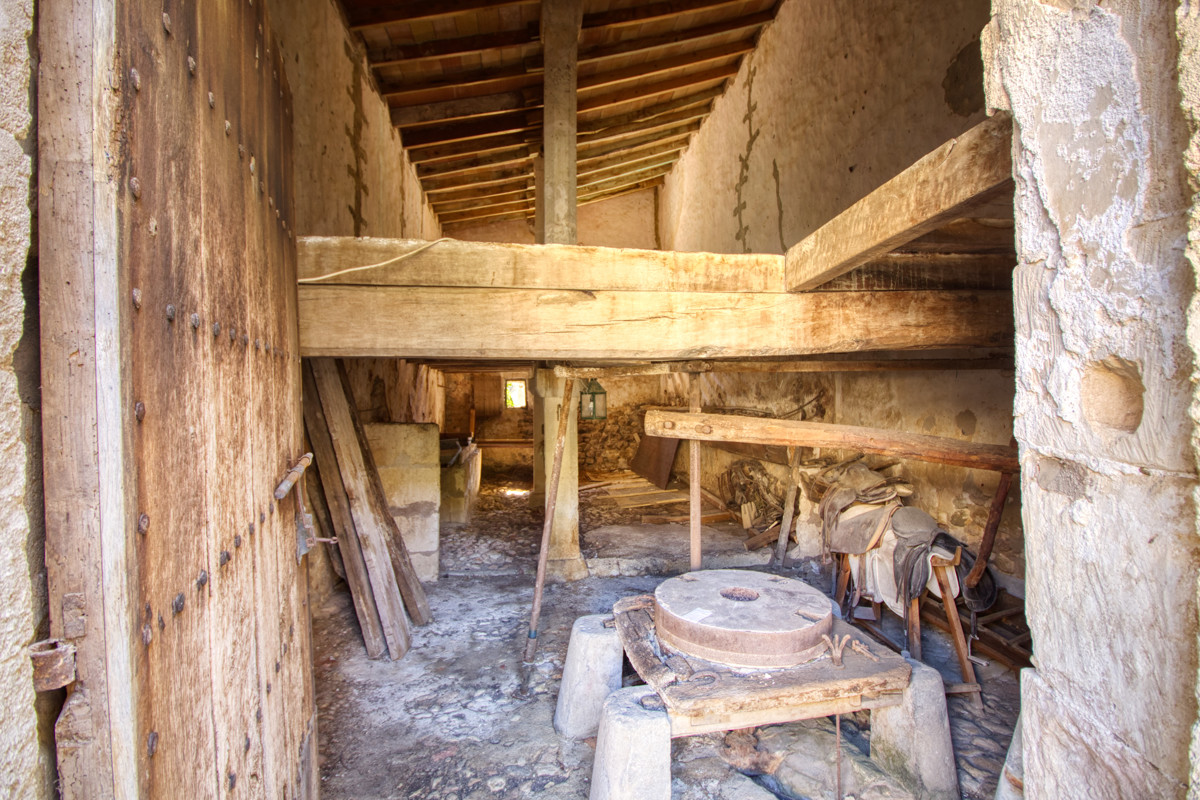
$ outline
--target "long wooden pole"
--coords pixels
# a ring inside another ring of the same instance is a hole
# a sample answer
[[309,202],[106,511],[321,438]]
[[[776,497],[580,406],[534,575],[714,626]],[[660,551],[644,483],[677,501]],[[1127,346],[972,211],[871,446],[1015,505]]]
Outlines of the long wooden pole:
[[537,634],[541,608],[550,541],[556,507],[566,436],[573,405],[574,378],[567,378],[564,385],[562,404],[559,411],[551,474],[546,489],[545,515],[536,576],[534,597],[531,612],[528,636],[524,654],[524,662],[531,665],[537,649]]
[[787,545],[790,535],[798,491],[798,483],[796,475],[796,469],[798,464],[800,449],[796,448],[790,448],[791,452],[789,460],[789,481],[782,521],[776,548],[775,561],[779,566],[785,566],[784,562],[787,551]]
[[[694,571],[702,569],[702,524],[700,442],[693,439],[689,444],[689,506],[690,548],[690,569]],[[689,408],[692,413],[701,413],[701,387],[699,374],[691,373],[689,380]]]
[[965,579],[965,583],[968,588],[975,588],[981,579],[986,568],[996,537],[1000,520],[1011,485],[1013,474],[1009,472],[1003,472],[1001,477],[990,508],[989,514],[981,541],[979,552],[974,566]]

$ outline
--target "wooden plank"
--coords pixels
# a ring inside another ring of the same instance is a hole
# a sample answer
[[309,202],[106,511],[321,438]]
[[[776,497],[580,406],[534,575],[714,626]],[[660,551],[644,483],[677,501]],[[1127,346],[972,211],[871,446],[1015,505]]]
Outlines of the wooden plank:
[[46,535],[45,556],[50,634],[75,644],[77,685],[71,689],[56,723],[58,783],[63,799],[138,795],[138,756],[129,739],[144,735],[136,723],[134,660],[130,623],[136,611],[133,587],[125,580],[136,565],[131,527],[138,511],[125,505],[133,484],[132,459],[125,437],[131,426],[126,390],[130,365],[119,348],[120,327],[128,318],[127,287],[122,287],[118,262],[118,184],[108,178],[110,133],[117,125],[120,90],[98,79],[117,62],[116,3],[78,0],[38,5],[37,153],[39,178],[37,235],[41,337],[41,412]]
[[333,279],[337,282],[381,286],[445,286],[579,290],[706,291],[782,291],[782,256],[770,254],[714,254],[560,245],[528,245],[444,240],[430,247],[427,241],[344,237],[300,237],[297,244],[302,283],[307,283],[348,268],[394,261],[374,269],[356,271]]
[[414,106],[390,104],[389,113],[392,124],[401,129],[402,139],[414,126],[437,125],[482,118],[501,113],[536,108],[540,105],[540,95],[536,98],[527,98],[525,91],[506,91],[493,94],[446,100]]
[[774,10],[769,10],[753,14],[739,16],[713,23],[685,28],[667,33],[621,40],[589,47],[581,51],[580,63],[585,64],[635,53],[644,54],[649,51],[670,47],[684,42],[695,43],[701,40],[746,31],[756,31],[774,18]]
[[[1000,346],[1013,341],[1010,293],[885,292],[881,293],[733,293],[441,288],[304,284],[299,287],[301,355],[535,359],[675,359],[766,356],[970,346]],[[795,321],[782,332],[773,324],[782,317]]]
[[336,364],[330,359],[315,359],[311,365],[319,399],[325,415],[361,549],[380,617],[383,633],[392,659],[398,659],[406,653],[411,645],[408,624],[388,549],[383,521],[377,518],[370,500],[371,490],[361,449],[354,428],[352,417]]
[[332,535],[337,539],[353,603],[369,658],[378,658],[386,654],[386,644],[374,596],[343,483],[310,365],[306,361],[303,367],[304,409],[305,422],[316,463],[321,472],[321,485],[324,490],[324,504],[329,510]]
[[583,29],[614,29],[640,25],[658,19],[685,17],[692,14],[740,5],[745,0],[670,0],[666,2],[655,2],[632,7],[604,11],[584,15],[583,22]]
[[1018,467],[1016,448],[1006,445],[983,444],[945,437],[839,424],[726,415],[671,412],[652,409],[646,412],[645,430],[648,435],[674,436],[684,439],[706,441],[733,441],[803,447],[816,447],[858,451],[962,467],[1014,472]]
[[[694,571],[702,569],[701,504],[701,460],[700,443],[692,440],[689,444],[689,467],[688,471],[689,491],[689,539],[690,569]],[[702,394],[700,373],[690,373],[689,378],[689,410],[698,414],[701,410],[701,400]]]
[[683,502],[687,502],[688,496],[681,492],[671,491],[640,494],[628,499],[624,498],[615,498],[617,505],[622,508],[634,508]]
[[729,64],[653,82],[599,94],[581,93],[578,104],[578,113],[612,108],[648,98],[671,93],[683,89],[723,82],[737,73],[738,63]]
[[[432,619],[427,597],[414,569],[400,530],[390,511],[386,493],[370,444],[358,413],[352,407],[350,416],[364,464],[369,503],[377,520],[381,520],[384,537],[401,597],[411,621],[420,626],[428,624]],[[345,396],[349,398],[353,397],[345,364],[339,361],[337,368]]]
[[[690,515],[643,515],[640,520],[642,524],[665,524],[684,523],[690,521]],[[725,511],[717,513],[702,515],[701,520],[702,524],[707,524],[717,522],[734,520],[733,513]]]
[[684,53],[670,58],[661,58],[623,68],[580,75],[578,81],[579,91],[608,87],[627,82],[647,79],[659,74],[737,58],[754,49],[755,42],[752,38],[741,41]]
[[930,153],[788,250],[786,261],[787,283],[791,291],[809,290],[917,238],[962,215],[976,199],[1012,179],[1011,149],[1012,123],[1008,115],[996,115]]
[[412,66],[422,62],[439,61],[475,54],[492,49],[506,47],[516,47],[527,44],[536,44],[539,40],[538,26],[534,24],[515,30],[493,31],[450,39],[441,39],[410,44],[402,44],[379,48],[368,48],[367,59],[373,69],[401,64]]

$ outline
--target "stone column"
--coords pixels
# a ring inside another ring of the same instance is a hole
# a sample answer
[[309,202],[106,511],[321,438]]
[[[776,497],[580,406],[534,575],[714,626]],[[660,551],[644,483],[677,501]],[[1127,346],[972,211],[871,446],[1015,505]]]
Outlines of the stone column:
[[578,42],[582,19],[582,0],[555,0],[542,4],[541,34],[544,54],[544,79],[543,152],[540,180],[537,187],[540,203],[540,243],[573,244],[577,242],[576,219],[577,184],[576,150],[577,104],[576,94]]
[[541,426],[543,430],[543,474],[548,477],[552,470],[555,443],[558,431],[558,417],[561,404],[566,401],[573,405],[569,418],[549,549],[548,575],[563,580],[576,580],[587,576],[587,570],[579,548],[578,475],[578,431],[577,427],[578,383],[570,398],[563,398],[565,380],[555,377],[553,370],[537,370],[534,392],[541,398]]

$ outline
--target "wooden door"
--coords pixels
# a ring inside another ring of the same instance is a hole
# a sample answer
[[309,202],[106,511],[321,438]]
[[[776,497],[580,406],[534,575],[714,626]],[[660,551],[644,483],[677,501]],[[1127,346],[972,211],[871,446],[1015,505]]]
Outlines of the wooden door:
[[40,228],[47,548],[52,632],[77,646],[77,678],[57,726],[63,797],[315,797],[315,724],[305,566],[298,558],[294,497],[276,504],[272,489],[301,453],[291,170],[291,99],[263,3],[241,0],[49,0],[39,5]]

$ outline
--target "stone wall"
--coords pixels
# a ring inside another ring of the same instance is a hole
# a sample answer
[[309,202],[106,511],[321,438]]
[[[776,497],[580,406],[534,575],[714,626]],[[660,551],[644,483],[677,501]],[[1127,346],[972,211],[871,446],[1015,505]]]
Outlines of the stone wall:
[[438,577],[439,512],[441,498],[441,476],[438,427],[432,424],[401,424],[374,423],[363,426],[380,475],[390,511],[400,531],[418,578],[423,581],[436,581]]
[[[53,796],[54,756],[51,729],[58,708],[53,695],[35,696],[26,646],[48,634],[41,480],[36,252],[33,222],[33,176],[36,134],[33,112],[35,39],[32,0],[18,0],[0,6],[0,166],[0,334],[0,423],[3,458],[0,462],[0,618],[0,704],[4,709],[4,724],[0,726],[0,794],[11,797],[47,798]],[[39,711],[43,733],[39,742]]]
[[[1194,426],[1188,415],[1195,363],[1185,328],[1195,277],[1184,256],[1190,206],[1182,160],[1187,135],[1174,76],[1178,45],[1172,4],[1127,2],[1106,4],[997,0],[984,43],[988,105],[1013,113],[1018,265],[1014,278],[1017,340],[1015,431],[1020,443],[1027,561],[1027,611],[1037,668],[1022,675],[1023,736],[1026,797],[1184,797],[1190,772],[1188,743],[1196,716],[1197,632]],[[1183,3],[1183,21],[1194,28],[1195,3]]]
[[283,54],[294,102],[294,172],[296,219],[295,228],[298,235],[361,236],[435,239],[441,235],[439,224],[425,196],[366,63],[361,43],[348,32],[339,5],[333,0],[272,0],[278,7],[271,19]]

